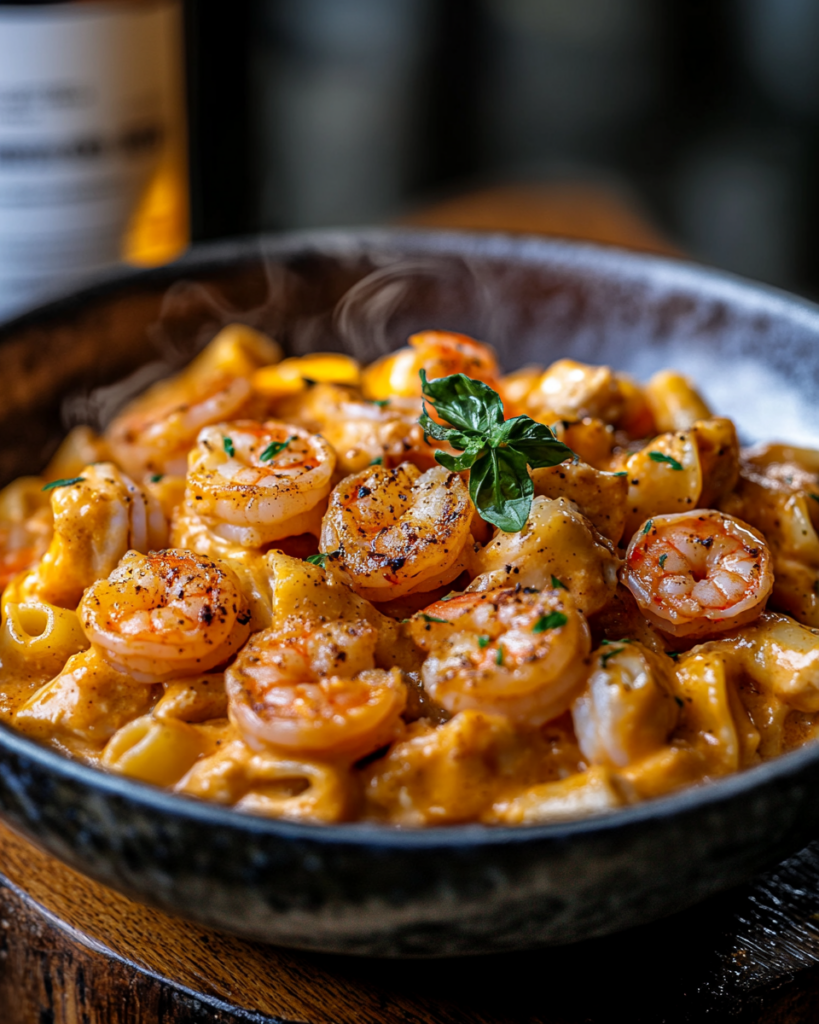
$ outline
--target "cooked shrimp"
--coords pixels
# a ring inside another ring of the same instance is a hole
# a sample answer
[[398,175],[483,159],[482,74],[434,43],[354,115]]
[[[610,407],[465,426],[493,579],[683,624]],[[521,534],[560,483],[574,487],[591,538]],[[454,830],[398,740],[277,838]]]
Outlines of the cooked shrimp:
[[677,721],[679,709],[674,697],[673,680],[673,663],[670,658],[657,654],[631,639],[602,645],[596,653],[595,664],[586,688],[572,706],[572,717],[580,748],[589,763],[623,767],[657,750],[665,744]]
[[330,556],[328,563],[334,572],[357,593],[371,601],[380,602],[434,589],[454,580],[465,568],[473,511],[466,485],[460,476],[439,466],[422,473],[413,464],[405,463],[395,469],[376,466],[346,478],[333,491],[322,525],[320,548]]
[[128,549],[145,552],[167,542],[167,523],[157,500],[136,484],[111,462],[86,466],[79,477],[51,490],[54,530],[48,549],[26,585],[28,592],[65,608],[75,608],[85,588],[111,573]]
[[327,758],[344,757],[353,762],[395,738],[407,696],[399,669],[385,670],[375,668],[376,630],[365,620],[306,623],[295,615],[282,630],[270,629],[254,635],[225,674],[230,716],[247,742],[254,749],[270,747]]
[[719,633],[754,620],[763,611],[773,585],[771,557],[762,535],[746,524],[718,511],[701,509],[690,512],[654,517],[635,534],[628,548],[623,581],[631,591],[647,619],[665,633],[678,637],[699,638]]
[[421,396],[397,397],[381,400],[365,400],[356,389],[331,383],[315,383],[298,395],[284,398],[274,403],[275,416],[280,420],[298,425],[313,433],[320,433],[335,450],[338,461],[338,472],[342,475],[358,472],[375,462],[392,467],[410,460],[424,470],[435,465],[434,450],[428,442],[418,421],[422,410]]
[[409,338],[409,346],[381,358],[364,370],[362,384],[365,397],[378,400],[421,395],[420,369],[424,369],[429,380],[459,373],[484,382],[496,389],[499,383],[499,369],[494,353],[490,347],[467,336],[452,332],[431,330],[418,333]]
[[221,664],[243,644],[248,635],[250,615],[236,578],[229,568],[187,551],[169,549],[144,555],[134,551],[128,552],[108,578],[97,582],[85,594],[78,608],[81,623],[87,636],[114,668],[140,682],[158,682],[187,675],[198,675]]
[[552,589],[539,592],[531,588],[508,587],[481,593],[470,593],[434,603],[410,621],[409,629],[414,640],[428,654],[421,671],[424,686],[432,698],[452,713],[472,708],[490,714],[505,714],[518,724],[537,727],[567,710],[589,672],[590,633],[585,619],[566,590]]
[[259,547],[272,541],[307,532],[319,533],[324,500],[329,493],[336,462],[335,453],[322,437],[284,423],[241,420],[203,428],[190,455],[185,499],[187,510],[202,519],[217,536],[246,547]]
[[181,374],[156,384],[128,405],[111,423],[106,433],[106,439],[117,462],[138,480],[147,474],[185,475],[187,454],[203,426],[239,416],[247,408],[252,396],[251,375],[263,364],[277,361],[280,356],[280,347],[261,334],[241,325],[233,325],[224,329]]

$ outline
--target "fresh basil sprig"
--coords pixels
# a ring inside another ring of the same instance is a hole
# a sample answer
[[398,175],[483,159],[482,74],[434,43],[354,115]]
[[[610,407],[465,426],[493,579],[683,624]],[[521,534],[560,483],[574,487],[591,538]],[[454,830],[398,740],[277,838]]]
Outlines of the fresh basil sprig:
[[575,456],[572,450],[557,439],[550,428],[524,415],[505,420],[501,398],[492,387],[459,373],[427,382],[423,368],[420,372],[423,395],[445,424],[436,422],[424,411],[418,421],[427,435],[437,441],[444,441],[463,454],[454,455],[438,450],[434,456],[440,464],[454,472],[469,470],[469,493],[481,518],[507,532],[521,531],[528,518],[535,489],[527,468],[551,467]]

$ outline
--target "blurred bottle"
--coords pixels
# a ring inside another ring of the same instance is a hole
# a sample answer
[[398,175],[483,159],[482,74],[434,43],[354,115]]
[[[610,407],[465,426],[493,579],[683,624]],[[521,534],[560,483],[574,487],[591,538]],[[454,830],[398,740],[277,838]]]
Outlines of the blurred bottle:
[[120,262],[152,266],[178,255],[188,242],[188,186],[186,153],[181,0],[82,0],[78,2],[0,4],[0,317],[6,317]]

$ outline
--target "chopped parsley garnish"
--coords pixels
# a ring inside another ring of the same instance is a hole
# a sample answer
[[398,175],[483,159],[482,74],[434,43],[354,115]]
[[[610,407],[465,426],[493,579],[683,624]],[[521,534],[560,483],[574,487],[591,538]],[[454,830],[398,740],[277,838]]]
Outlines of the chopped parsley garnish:
[[618,471],[613,474],[613,476],[618,477],[624,477],[628,475],[627,471]]
[[267,462],[271,460],[280,453],[288,446],[290,442],[298,438],[294,435],[281,442],[271,442],[261,453],[259,457],[261,462]]
[[629,638],[621,638],[621,639],[614,641],[606,639],[601,640],[600,643],[601,646],[616,644],[628,644],[634,642]]
[[495,660],[496,665],[501,666],[504,664],[504,651],[503,647],[499,645],[497,651],[496,655]]
[[80,482],[84,482],[85,478],[80,476],[72,478],[60,479],[45,484],[42,488],[43,491],[49,491],[59,487],[69,486]]
[[420,612],[417,617],[428,623],[434,623],[451,624],[449,620],[443,618],[432,616],[426,613]]
[[568,622],[568,618],[563,612],[553,611],[539,617],[532,627],[532,632],[537,633],[541,633],[545,631],[562,627]]
[[490,637],[486,635],[480,635],[477,640],[479,648],[483,649],[489,645],[490,641]]
[[370,462],[369,466],[379,466],[383,465],[384,461],[383,455],[375,458]]
[[661,569],[664,569],[666,561],[667,561],[668,555],[664,553],[659,558],[659,565]]
[[228,436],[223,436],[223,447],[225,452],[229,457],[234,458],[235,456],[235,450],[234,445],[232,439]]
[[609,659],[610,659],[624,650],[624,647],[619,647],[601,654],[600,661],[602,667],[606,669]]
[[557,589],[568,589],[564,583],[555,576],[553,574],[551,577],[551,582],[552,588]]
[[675,661],[680,657],[681,652],[669,651],[664,652],[671,658]]
[[326,566],[327,559],[335,557],[340,554],[340,549],[332,552],[321,552],[308,556],[304,561],[324,569]]
[[669,465],[672,470],[680,471],[683,470],[683,465],[676,459],[658,451],[649,451],[649,457],[652,461]]
[[557,439],[550,428],[524,415],[505,420],[501,397],[486,384],[460,373],[429,381],[423,368],[420,372],[423,396],[435,410],[442,423],[432,419],[425,410],[418,419],[426,437],[446,442],[460,454],[455,455],[437,449],[435,459],[452,472],[469,471],[469,494],[481,518],[507,532],[521,531],[528,519],[535,489],[528,469],[555,466],[575,456],[572,450]]
[[382,409],[390,403],[390,399],[385,399],[381,400],[372,400],[372,404],[376,405],[378,408]]
[[641,531],[642,535],[647,535],[653,527],[653,520],[649,519]]
[[164,474],[160,473],[155,473],[150,476],[150,483],[156,483],[160,482],[163,478]]

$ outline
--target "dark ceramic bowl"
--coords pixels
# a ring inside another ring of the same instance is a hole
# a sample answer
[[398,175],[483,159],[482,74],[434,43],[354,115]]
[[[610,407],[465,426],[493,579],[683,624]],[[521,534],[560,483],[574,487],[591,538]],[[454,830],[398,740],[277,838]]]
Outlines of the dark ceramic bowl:
[[[463,331],[495,344],[507,368],[566,355],[645,373],[669,364],[694,373],[720,410],[735,417],[745,437],[819,438],[819,413],[813,399],[819,361],[819,310],[805,302],[698,267],[586,245],[498,236],[370,231],[289,236],[202,248],[173,266],[149,272],[123,273],[0,328],[0,476],[36,471],[67,421],[108,415],[123,392],[99,387],[131,373],[134,388],[184,360],[225,322],[239,318],[270,331],[294,352],[341,347],[367,358],[401,344],[412,330],[435,326]],[[725,779],[635,807],[569,824],[512,828],[462,826],[408,832],[365,824],[318,826],[251,817],[83,767],[7,730],[0,728],[0,813],[13,827],[80,871],[143,902],[243,936],[309,949],[388,956],[475,953],[577,941],[666,915],[749,877],[815,836],[819,825],[819,745]]]

